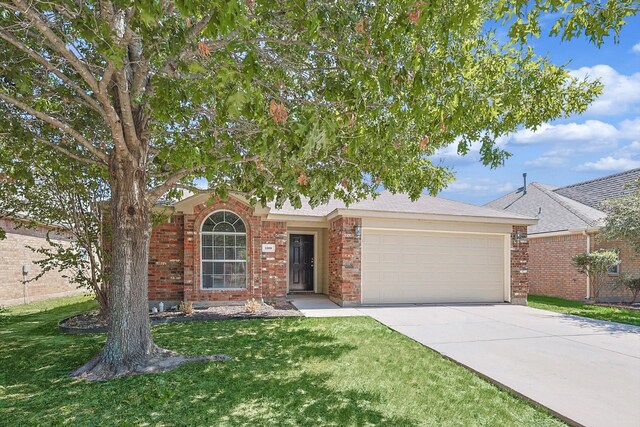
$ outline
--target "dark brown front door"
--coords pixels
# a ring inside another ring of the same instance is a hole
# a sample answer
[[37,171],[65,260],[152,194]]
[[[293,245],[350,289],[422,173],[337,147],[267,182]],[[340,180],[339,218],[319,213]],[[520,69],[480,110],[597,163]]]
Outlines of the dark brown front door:
[[314,291],[314,235],[306,235],[290,234],[289,251],[289,291]]

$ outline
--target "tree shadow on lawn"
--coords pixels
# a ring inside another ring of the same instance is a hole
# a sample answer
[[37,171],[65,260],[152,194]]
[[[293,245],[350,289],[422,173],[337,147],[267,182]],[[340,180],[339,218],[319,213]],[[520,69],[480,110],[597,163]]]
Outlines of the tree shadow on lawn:
[[241,320],[199,322],[165,325],[154,328],[154,338],[159,345],[188,355],[226,353],[234,357],[230,362],[190,363],[168,373],[122,378],[106,382],[86,382],[73,380],[66,374],[95,354],[102,346],[104,335],[72,336],[57,332],[56,321],[74,311],[72,305],[46,312],[3,319],[3,343],[0,353],[3,375],[0,379],[0,418],[5,426],[22,425],[136,425],[140,424],[187,425],[368,425],[375,424],[398,425],[415,425],[415,420],[387,416],[374,407],[383,399],[379,395],[358,390],[346,390],[331,386],[332,377],[341,373],[331,372],[328,362],[337,359],[356,348],[337,341],[320,322],[307,319]]

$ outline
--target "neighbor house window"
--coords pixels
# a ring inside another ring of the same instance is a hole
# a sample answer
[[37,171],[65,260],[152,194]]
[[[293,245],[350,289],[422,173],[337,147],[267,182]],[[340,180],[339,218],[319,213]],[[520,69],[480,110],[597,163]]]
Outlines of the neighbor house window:
[[[608,273],[611,274],[615,274],[615,275],[619,274],[619,269],[620,263],[618,262],[619,263],[609,268]],[[620,258],[620,251],[619,249],[615,249],[615,251],[618,255],[618,258]]]
[[245,224],[239,216],[229,211],[218,211],[210,215],[203,223],[201,234],[201,262],[202,280],[201,285],[203,289],[231,289],[246,288],[247,240]]

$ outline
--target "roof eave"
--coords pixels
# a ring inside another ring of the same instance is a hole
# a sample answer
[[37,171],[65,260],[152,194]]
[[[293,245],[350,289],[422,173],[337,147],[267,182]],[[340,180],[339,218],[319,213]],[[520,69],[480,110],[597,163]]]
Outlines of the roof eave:
[[492,223],[501,224],[524,225],[535,225],[540,221],[536,218],[522,217],[501,217],[485,216],[463,215],[437,214],[406,212],[397,212],[355,209],[344,209],[338,208],[327,215],[326,219],[329,221],[339,216],[346,217],[390,218],[405,219],[430,220],[440,221],[463,222]]

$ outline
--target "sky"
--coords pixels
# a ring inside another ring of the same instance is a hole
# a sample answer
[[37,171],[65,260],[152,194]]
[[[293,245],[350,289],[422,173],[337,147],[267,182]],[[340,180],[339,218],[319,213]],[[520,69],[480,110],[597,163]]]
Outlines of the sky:
[[500,168],[492,169],[481,165],[477,151],[464,156],[457,155],[455,146],[450,146],[439,152],[435,159],[452,168],[456,174],[456,181],[440,193],[440,197],[476,204],[483,204],[523,186],[523,173],[527,173],[527,181],[559,186],[567,185],[640,167],[640,16],[628,18],[628,23],[621,31],[619,44],[614,44],[610,38],[599,48],[582,38],[563,43],[559,38],[541,38],[531,43],[538,54],[547,54],[552,62],[559,65],[566,64],[573,75],[600,78],[604,86],[603,94],[582,114],[544,124],[535,132],[521,130],[505,138],[502,147],[512,154]]

